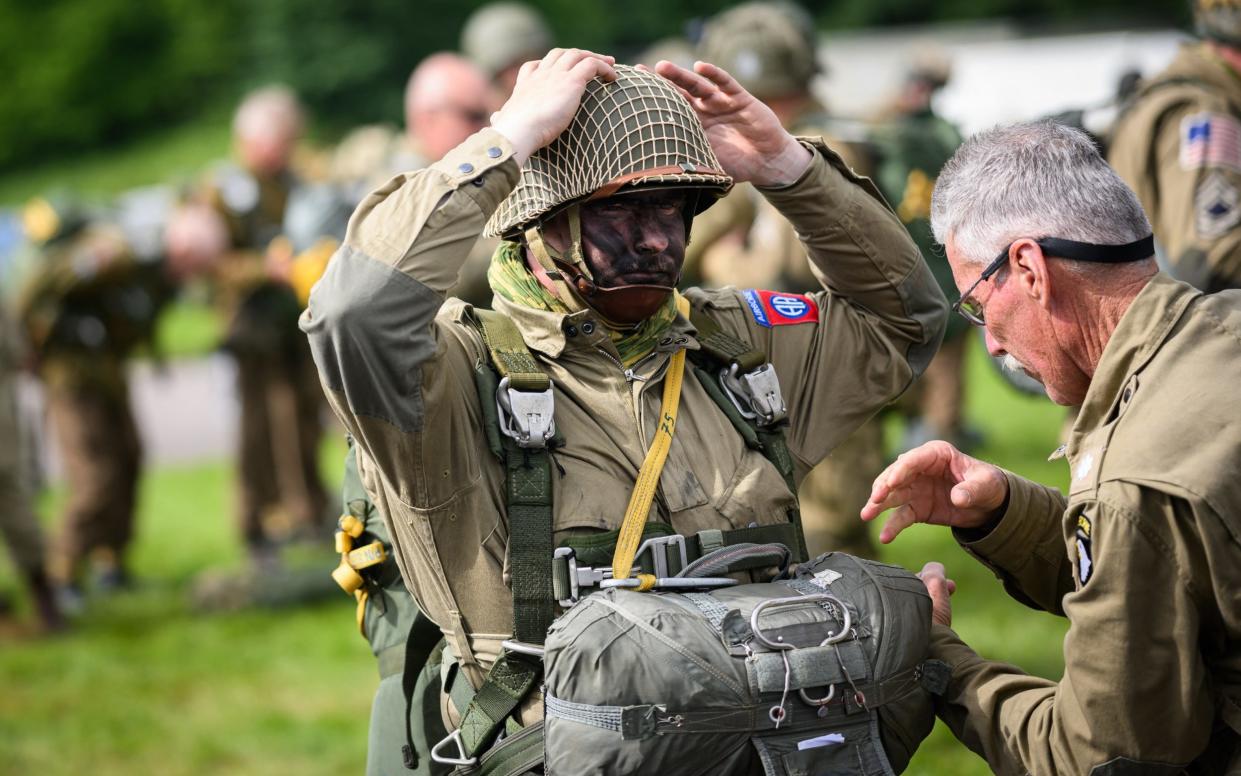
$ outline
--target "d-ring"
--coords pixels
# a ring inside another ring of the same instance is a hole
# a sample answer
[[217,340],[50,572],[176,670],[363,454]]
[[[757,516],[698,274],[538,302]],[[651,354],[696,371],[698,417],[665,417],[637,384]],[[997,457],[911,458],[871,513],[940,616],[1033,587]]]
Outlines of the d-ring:
[[775,650],[786,650],[795,648],[795,645],[770,640],[763,634],[759,624],[760,615],[766,608],[804,603],[831,602],[841,610],[843,619],[842,627],[839,633],[830,634],[819,646],[827,646],[843,640],[849,633],[851,628],[851,618],[847,608],[841,600],[834,596],[827,593],[774,599],[770,599],[762,602],[753,609],[750,620],[751,629],[756,639],[769,648]]
[[836,693],[836,689],[835,685],[828,685],[829,691],[825,697],[817,699],[811,698],[807,693],[805,689],[799,689],[799,695],[804,702],[811,706],[825,706],[833,700]]

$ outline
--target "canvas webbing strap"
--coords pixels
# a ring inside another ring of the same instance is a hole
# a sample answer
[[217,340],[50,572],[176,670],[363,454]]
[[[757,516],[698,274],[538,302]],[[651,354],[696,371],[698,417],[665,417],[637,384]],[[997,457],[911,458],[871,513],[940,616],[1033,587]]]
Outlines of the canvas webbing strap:
[[[541,645],[554,618],[551,559],[553,552],[551,462],[547,447],[521,447],[509,436],[500,434],[499,441],[504,456],[506,500],[510,529],[509,547],[514,609],[514,636],[517,641]],[[482,333],[496,371],[509,379],[511,388],[521,391],[541,392],[549,390],[551,382],[528,349],[515,324],[505,315],[487,310],[476,310]],[[485,406],[495,404],[493,394],[479,396]]]
[[[768,426],[759,425],[744,417],[725,393],[719,382],[719,376],[695,364],[694,369],[700,383],[749,446],[760,451],[776,468],[793,494],[797,493],[793,458],[788,448],[785,434],[787,421]],[[749,371],[767,364],[766,354],[749,346],[726,332],[712,319],[694,309],[689,316],[698,333],[698,338],[705,354],[711,359],[722,364],[738,364],[742,371]],[[782,541],[794,551],[794,561],[801,562],[809,559],[799,508],[795,507],[788,514],[789,524],[793,529],[791,540]],[[768,542],[769,538],[738,539],[734,543],[745,541]]]
[[501,376],[509,378],[511,387],[520,391],[544,391],[550,387],[550,379],[534,359],[515,324],[505,315],[489,310],[475,309],[482,335],[491,356],[492,363]]
[[[672,354],[664,379],[660,418],[655,434],[639,473],[624,516],[612,561],[613,579],[625,579],[630,576],[635,554],[640,544],[663,467],[670,449],[677,419],[686,355],[685,349]],[[642,583],[636,590],[643,591],[651,589],[656,581],[654,575],[638,574]],[[676,299],[678,310],[685,317],[689,317],[690,305],[685,298],[677,294]]]
[[467,757],[476,757],[493,743],[508,717],[518,708],[524,698],[535,686],[543,668],[537,658],[506,652],[495,661],[480,687],[462,714],[459,727],[462,748]]

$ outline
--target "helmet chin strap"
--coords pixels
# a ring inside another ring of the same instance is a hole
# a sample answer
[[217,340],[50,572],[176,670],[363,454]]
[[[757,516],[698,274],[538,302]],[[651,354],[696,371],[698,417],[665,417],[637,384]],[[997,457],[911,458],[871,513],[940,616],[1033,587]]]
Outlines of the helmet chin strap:
[[538,226],[529,227],[525,233],[527,244],[538,263],[555,286],[558,297],[573,309],[580,309],[583,305],[596,311],[605,324],[614,329],[621,330],[634,328],[657,311],[674,291],[674,287],[652,284],[638,284],[607,288],[597,285],[582,252],[580,209],[576,204],[567,208],[571,244],[568,258],[545,241]]

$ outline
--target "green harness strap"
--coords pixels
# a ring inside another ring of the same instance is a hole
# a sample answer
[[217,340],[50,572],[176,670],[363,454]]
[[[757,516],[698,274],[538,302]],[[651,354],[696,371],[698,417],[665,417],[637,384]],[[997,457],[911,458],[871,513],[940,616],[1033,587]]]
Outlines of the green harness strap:
[[[505,466],[506,507],[509,520],[509,557],[512,581],[515,641],[531,645],[542,645],[554,618],[552,489],[550,449],[556,445],[556,439],[523,448],[516,439],[502,432],[496,398],[502,379],[507,378],[507,390],[542,393],[551,389],[551,381],[532,356],[514,323],[505,315],[492,311],[475,309],[479,327],[491,358],[491,367],[480,364],[475,373],[489,446]],[[509,651],[499,656],[462,714],[459,726],[462,754],[474,759],[487,750],[542,674],[540,659]]]
[[[702,350],[693,356],[693,367],[700,383],[750,447],[759,451],[775,466],[796,499],[797,490],[793,458],[787,446],[786,434],[787,420],[766,426],[744,417],[727,395],[720,379],[719,368],[736,365],[741,372],[749,372],[767,363],[766,354],[726,332],[711,318],[695,307],[691,312],[690,320],[697,330]],[[809,559],[799,508],[795,506],[787,513],[794,543],[790,545],[786,526],[761,526],[740,530],[752,532],[748,538],[737,537],[726,545],[747,541],[784,543],[794,551],[794,562],[803,562]],[[765,538],[772,529],[785,529],[776,533],[784,538]]]

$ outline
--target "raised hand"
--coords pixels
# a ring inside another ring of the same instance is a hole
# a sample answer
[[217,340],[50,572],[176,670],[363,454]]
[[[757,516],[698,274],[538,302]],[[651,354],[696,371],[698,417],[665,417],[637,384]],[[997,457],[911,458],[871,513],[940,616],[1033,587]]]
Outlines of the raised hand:
[[999,468],[965,455],[947,442],[933,441],[903,454],[875,480],[870,498],[860,513],[863,520],[872,520],[888,509],[894,509],[880,533],[880,542],[889,543],[905,528],[918,522],[962,528],[976,528],[988,524],[1007,497],[1007,480]]
[[696,62],[692,71],[667,61],[660,61],[654,70],[679,89],[697,113],[724,171],[738,181],[748,181],[761,186],[778,186],[794,183],[811,163],[812,154],[783,128],[771,109],[748,92],[723,69],[705,62]]
[[557,49],[552,50],[542,59],[527,62],[520,68],[512,95],[491,118],[491,126],[505,136],[514,147],[514,157],[520,166],[532,154],[555,139],[569,125],[579,106],[586,84],[596,77],[609,81],[615,80],[614,58],[579,49]]

